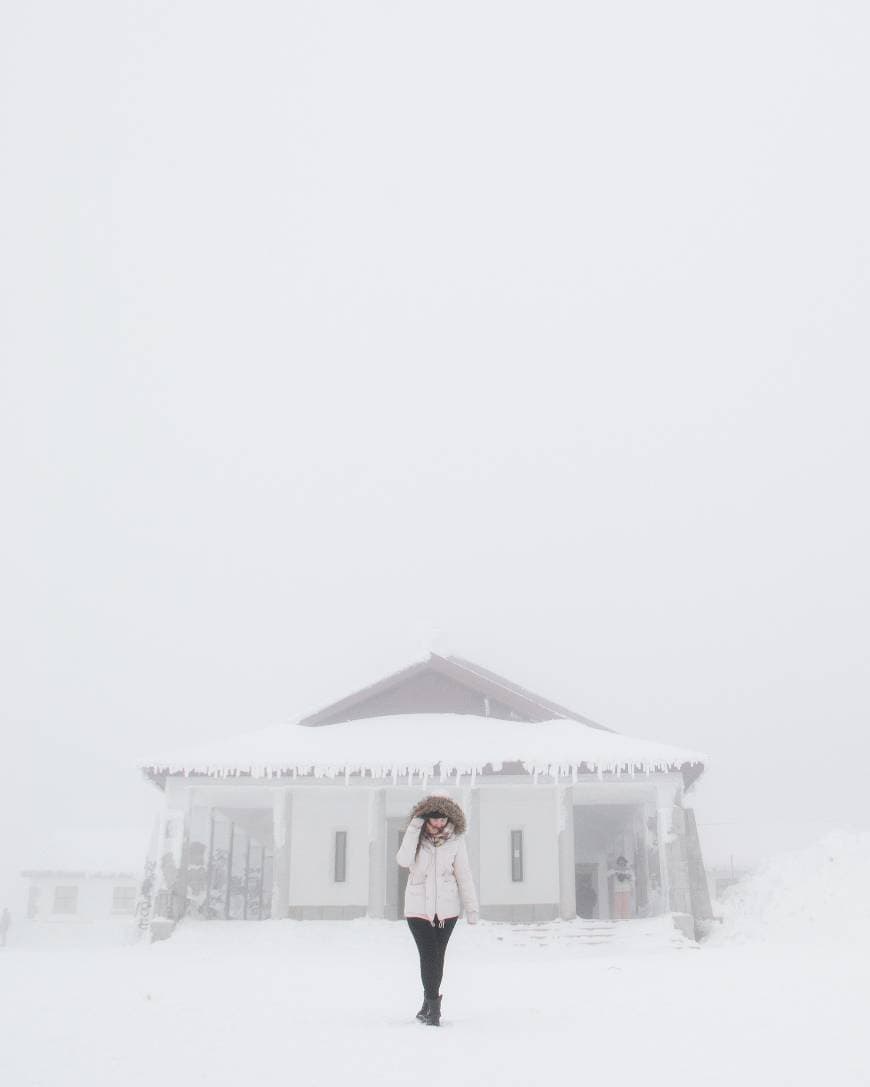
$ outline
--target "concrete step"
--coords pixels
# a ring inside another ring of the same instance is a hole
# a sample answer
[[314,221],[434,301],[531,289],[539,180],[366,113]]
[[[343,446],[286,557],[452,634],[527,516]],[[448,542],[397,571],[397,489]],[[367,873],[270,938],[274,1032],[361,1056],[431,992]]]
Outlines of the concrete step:
[[640,950],[681,949],[698,946],[678,928],[672,915],[654,918],[611,921],[577,919],[569,921],[555,921],[543,924],[513,924],[509,930],[509,939],[514,946],[543,947],[558,945],[576,948],[579,952],[587,948],[602,947],[617,950]]

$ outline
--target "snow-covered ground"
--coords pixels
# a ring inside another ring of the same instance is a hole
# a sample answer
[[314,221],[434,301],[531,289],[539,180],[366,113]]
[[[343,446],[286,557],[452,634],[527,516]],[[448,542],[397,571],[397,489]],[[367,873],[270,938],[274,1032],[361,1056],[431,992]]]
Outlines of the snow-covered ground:
[[870,961],[865,889],[870,872],[870,835],[839,835],[771,866],[732,895],[727,920],[701,948],[675,934],[665,919],[604,925],[578,921],[539,926],[459,923],[449,946],[443,989],[445,1022],[441,1030],[422,1026],[413,1019],[421,997],[414,946],[405,924],[367,919],[349,922],[190,923],[161,945],[105,948],[40,949],[14,944],[0,953],[0,1082],[6,1087],[144,1087],[185,1085],[283,1087],[290,1083],[348,1083],[381,1087],[432,1077],[453,1084],[528,1084],[549,1076],[622,1085],[741,1084],[788,1087],[826,1083],[867,1087],[870,1071],[864,1040],[870,1007]]
[[363,920],[354,922],[273,922],[188,925],[167,942],[149,947],[56,951],[8,948],[0,959],[0,1082],[11,1087],[190,1085],[275,1087],[301,1083],[407,1084],[412,1077],[436,1077],[451,1083],[527,1084],[547,1075],[621,1084],[762,1084],[766,1085],[868,1084],[868,1066],[863,1039],[867,1020],[870,965],[845,950],[743,944],[701,949],[670,947],[647,934],[597,946],[565,938],[538,940],[502,925],[458,926],[451,942],[443,987],[445,1027],[428,1029],[413,1019],[421,999],[413,944],[404,924]]

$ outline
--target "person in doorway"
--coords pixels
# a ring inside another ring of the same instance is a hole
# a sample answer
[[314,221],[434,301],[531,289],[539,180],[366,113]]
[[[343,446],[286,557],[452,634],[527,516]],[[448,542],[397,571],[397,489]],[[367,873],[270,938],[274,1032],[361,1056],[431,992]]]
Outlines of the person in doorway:
[[576,911],[579,917],[586,919],[593,919],[595,916],[595,910],[597,903],[597,894],[590,880],[584,880],[576,890]]
[[440,1026],[442,995],[439,991],[443,974],[446,947],[459,916],[460,906],[464,908],[467,922],[473,925],[479,921],[479,906],[465,843],[466,820],[460,806],[447,796],[429,795],[414,806],[396,858],[398,864],[409,869],[404,902],[404,914],[418,950],[424,997],[417,1019],[428,1025]]
[[11,923],[11,916],[8,908],[4,908],[0,917],[0,947],[5,947],[7,943],[7,936]]
[[632,900],[634,876],[625,856],[621,855],[616,860],[615,868],[610,870],[608,874],[613,880],[614,918],[619,919],[629,919],[632,915]]

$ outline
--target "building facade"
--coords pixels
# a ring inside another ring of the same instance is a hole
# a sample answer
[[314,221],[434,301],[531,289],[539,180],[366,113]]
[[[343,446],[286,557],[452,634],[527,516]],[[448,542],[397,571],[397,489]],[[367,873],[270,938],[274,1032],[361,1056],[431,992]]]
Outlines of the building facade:
[[[146,907],[154,937],[166,936],[181,917],[236,920],[401,918],[406,873],[394,860],[412,805],[429,792],[448,794],[464,808],[468,821],[467,841],[484,920],[514,922],[674,914],[685,929],[711,914],[694,812],[683,801],[703,771],[702,755],[622,736],[468,661],[434,654],[295,723],[147,762],[142,770],[166,795]],[[629,880],[618,880],[617,870],[629,871]]]

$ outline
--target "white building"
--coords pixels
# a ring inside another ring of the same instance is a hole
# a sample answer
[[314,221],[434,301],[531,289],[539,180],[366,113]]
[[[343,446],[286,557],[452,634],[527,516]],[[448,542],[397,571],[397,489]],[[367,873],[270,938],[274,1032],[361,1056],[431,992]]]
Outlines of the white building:
[[139,875],[128,871],[111,872],[62,869],[25,870],[22,874],[28,881],[27,920],[55,923],[81,922],[133,917],[135,910],[140,883]]
[[117,942],[134,935],[133,923],[141,882],[141,867],[147,848],[146,838],[124,832],[81,830],[67,830],[54,835],[40,850],[33,867],[22,871],[21,876],[27,881],[25,926],[14,925],[15,938],[31,943],[88,941],[92,940]]
[[365,916],[400,919],[406,871],[394,863],[410,807],[427,792],[444,792],[462,805],[468,818],[468,843],[484,920],[517,922],[612,916],[613,890],[609,873],[621,854],[634,874],[631,916],[674,913],[685,928],[711,914],[694,815],[683,800],[703,771],[703,755],[622,736],[461,658],[432,655],[295,723],[147,761],[142,770],[165,793],[166,805],[159,836],[152,933],[165,936],[179,917],[337,919]]

